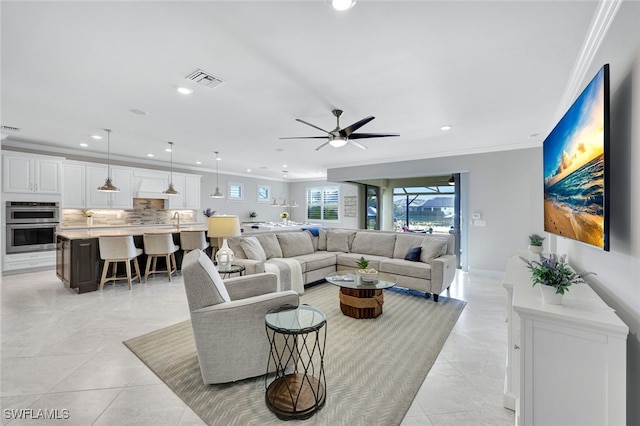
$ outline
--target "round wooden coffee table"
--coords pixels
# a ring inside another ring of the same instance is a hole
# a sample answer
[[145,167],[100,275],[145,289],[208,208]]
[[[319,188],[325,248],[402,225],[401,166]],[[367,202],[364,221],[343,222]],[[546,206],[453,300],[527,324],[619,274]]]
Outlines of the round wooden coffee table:
[[339,297],[341,310],[344,315],[359,319],[376,318],[382,314],[382,307],[384,303],[383,289],[389,288],[395,286],[397,282],[395,278],[388,274],[382,273],[378,273],[378,278],[371,282],[362,281],[360,277],[354,269],[347,271],[339,271],[325,278],[327,282],[340,287]]

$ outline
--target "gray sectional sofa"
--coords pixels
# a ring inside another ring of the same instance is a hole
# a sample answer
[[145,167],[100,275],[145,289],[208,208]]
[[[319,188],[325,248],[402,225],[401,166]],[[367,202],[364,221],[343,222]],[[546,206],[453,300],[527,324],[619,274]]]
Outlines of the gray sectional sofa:
[[[255,233],[229,238],[228,242],[236,257],[233,263],[245,265],[247,275],[261,273],[272,268],[274,264],[292,263],[291,258],[296,261],[294,266],[300,265],[298,273],[293,270],[292,274],[301,274],[302,283],[306,285],[322,280],[328,275],[340,270],[357,269],[356,262],[362,255],[371,262],[368,266],[396,277],[398,286],[425,292],[427,297],[432,294],[436,303],[440,293],[447,289],[453,281],[456,268],[456,257],[454,253],[454,236],[447,234],[429,234],[399,233],[380,231],[341,229],[314,229],[297,232],[267,233]],[[411,248],[412,261],[406,259]]]

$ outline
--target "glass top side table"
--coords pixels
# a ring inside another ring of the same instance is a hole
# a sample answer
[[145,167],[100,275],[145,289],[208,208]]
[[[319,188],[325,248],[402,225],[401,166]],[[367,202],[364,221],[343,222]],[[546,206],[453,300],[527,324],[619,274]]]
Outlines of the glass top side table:
[[307,305],[293,306],[287,305],[270,311],[265,316],[266,331],[271,347],[267,368],[267,372],[275,369],[275,376],[269,384],[270,374],[265,375],[265,400],[267,407],[281,419],[307,419],[323,407],[326,400],[326,380],[324,370],[324,355],[326,339],[326,315],[317,308]]

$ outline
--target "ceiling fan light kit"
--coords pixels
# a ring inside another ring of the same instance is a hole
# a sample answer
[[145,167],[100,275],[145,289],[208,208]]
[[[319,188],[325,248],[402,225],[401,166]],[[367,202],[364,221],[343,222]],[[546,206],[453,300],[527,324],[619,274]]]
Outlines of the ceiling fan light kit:
[[341,11],[345,11],[350,9],[356,4],[356,0],[328,0],[331,6],[334,10]]
[[396,137],[400,134],[366,133],[355,133],[356,130],[373,120],[375,116],[368,116],[344,128],[340,127],[339,119],[343,112],[341,109],[333,109],[332,113],[336,118],[336,128],[331,131],[328,131],[296,117],[297,121],[326,133],[328,136],[294,137],[285,137],[279,139],[327,139],[327,141],[316,148],[316,152],[328,144],[337,148],[342,147],[349,144],[364,150],[368,148],[355,140],[356,139],[390,137]]

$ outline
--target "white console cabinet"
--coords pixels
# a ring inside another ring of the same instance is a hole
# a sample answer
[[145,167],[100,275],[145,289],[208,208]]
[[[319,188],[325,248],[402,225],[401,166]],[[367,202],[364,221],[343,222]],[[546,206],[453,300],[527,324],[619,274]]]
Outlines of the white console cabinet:
[[611,308],[607,306],[587,284],[573,285],[564,296],[562,305],[543,304],[539,286],[532,287],[529,272],[518,255],[508,260],[503,283],[508,293],[513,292],[510,309],[509,342],[505,380],[505,406],[512,402],[515,406],[517,425],[531,426],[536,425],[586,425],[609,426],[626,425],[626,343],[628,329]]

